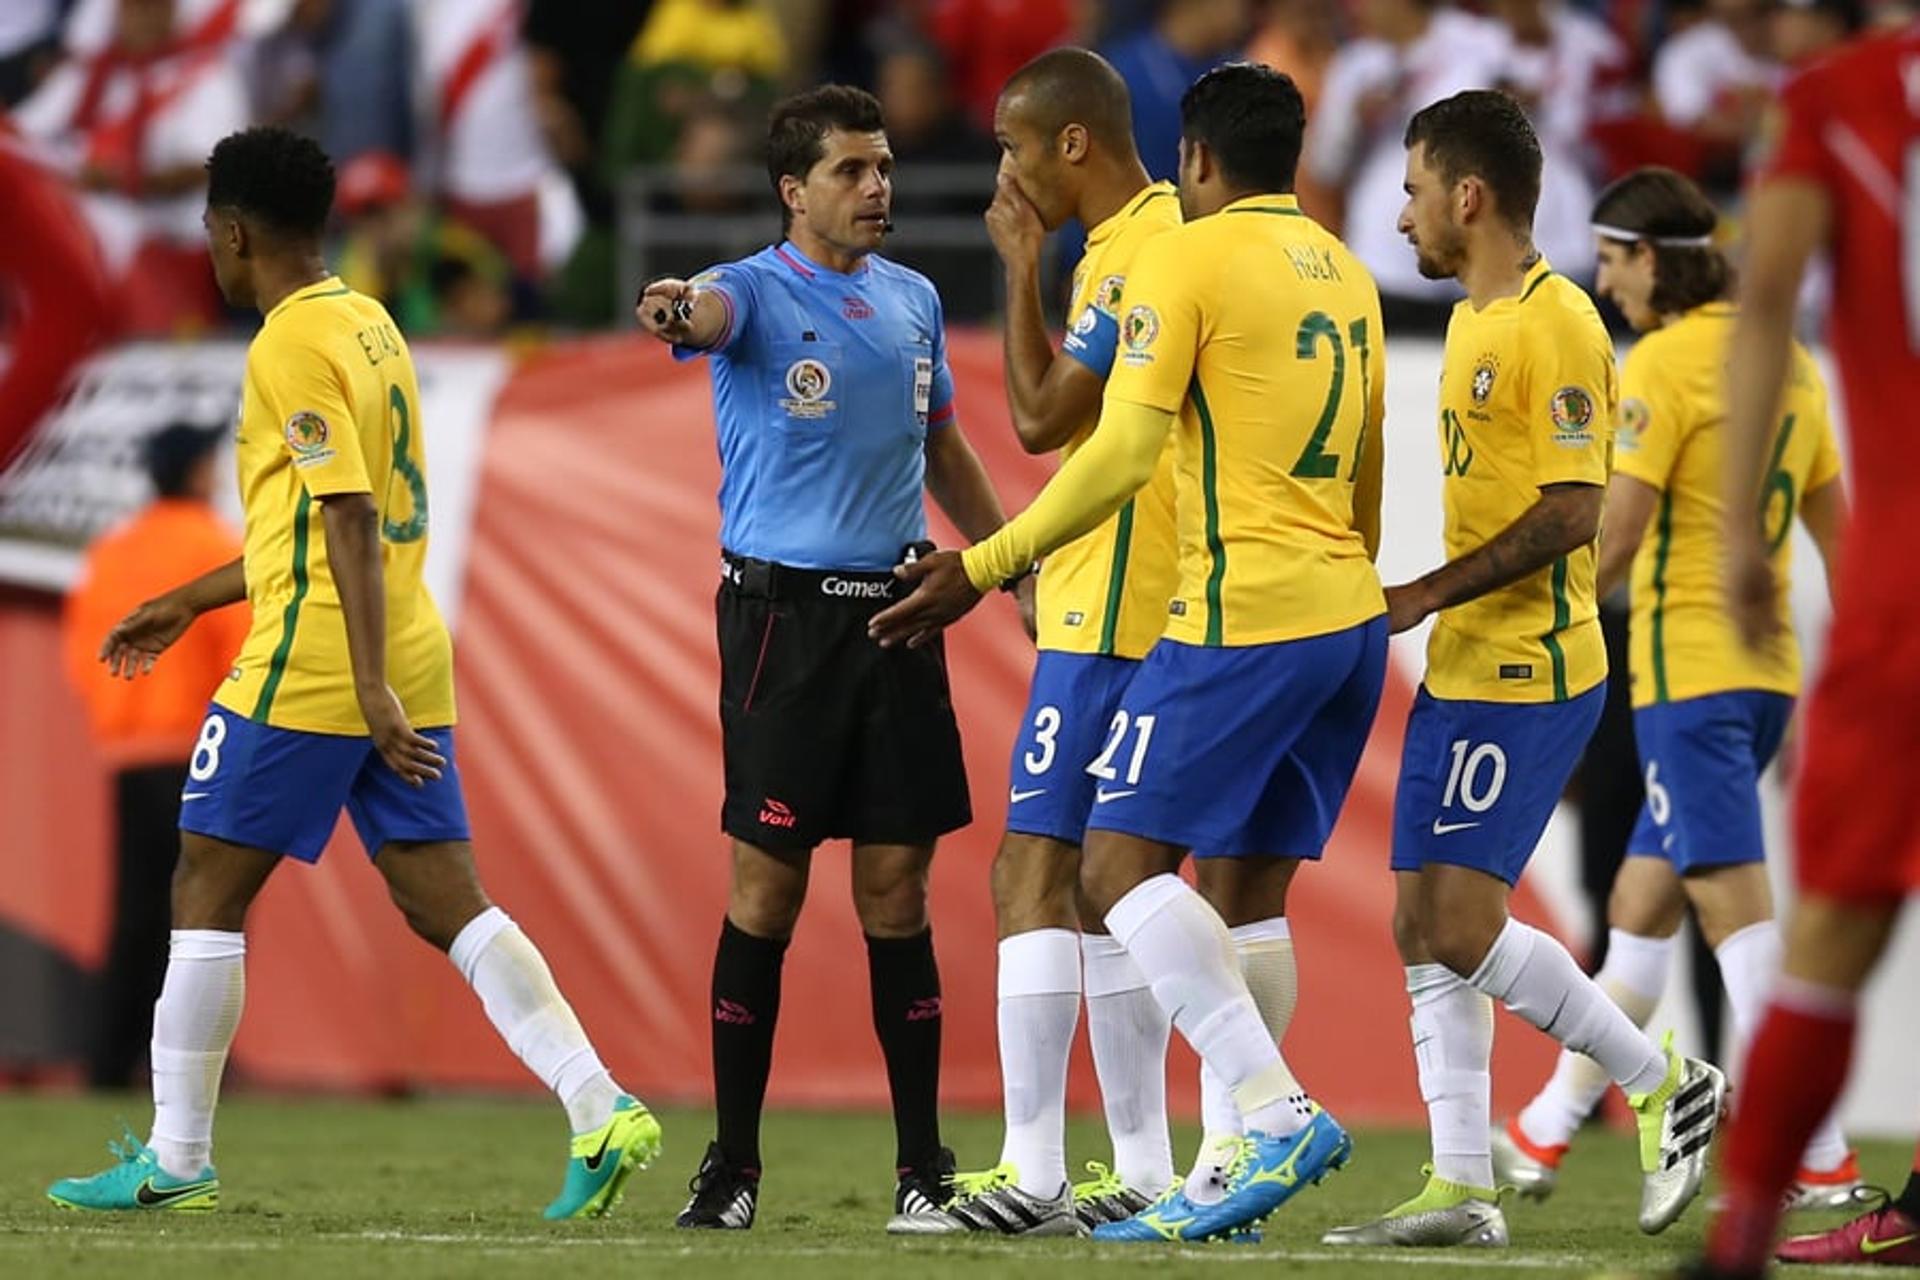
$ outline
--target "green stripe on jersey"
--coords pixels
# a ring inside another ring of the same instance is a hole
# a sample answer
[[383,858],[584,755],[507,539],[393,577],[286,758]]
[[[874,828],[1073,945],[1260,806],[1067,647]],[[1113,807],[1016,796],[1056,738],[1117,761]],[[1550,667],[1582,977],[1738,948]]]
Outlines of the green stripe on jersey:
[[294,591],[283,613],[282,635],[271,657],[268,672],[251,717],[256,722],[267,722],[275,696],[282,680],[294,641],[301,607],[308,590],[310,579],[308,562],[311,497],[303,488],[297,503],[294,519],[293,575]]
[[1190,394],[1200,422],[1202,445],[1202,479],[1204,506],[1205,537],[1211,560],[1211,567],[1206,586],[1206,603],[1209,612],[1204,642],[1210,646],[1223,645],[1222,590],[1226,567],[1226,553],[1220,530],[1220,506],[1217,486],[1218,448],[1215,428],[1203,389],[1196,375],[1191,383]]
[[1548,652],[1552,671],[1554,701],[1567,701],[1568,687],[1565,654],[1558,640],[1558,633],[1566,628],[1570,621],[1570,603],[1567,596],[1568,558],[1563,556],[1555,560],[1552,569],[1551,581],[1553,601],[1553,620],[1551,630],[1543,636],[1543,643]]
[[1114,651],[1117,624],[1123,600],[1136,500],[1131,498],[1119,510],[1115,533],[1115,541],[1107,589],[1107,596],[1098,651],[1101,655],[1111,656]]
[[1673,534],[1672,499],[1670,491],[1662,491],[1656,528],[1656,544],[1652,583],[1654,591],[1654,603],[1651,620],[1651,649],[1655,702],[1665,703],[1670,700],[1664,643],[1665,610],[1667,589],[1667,569]]

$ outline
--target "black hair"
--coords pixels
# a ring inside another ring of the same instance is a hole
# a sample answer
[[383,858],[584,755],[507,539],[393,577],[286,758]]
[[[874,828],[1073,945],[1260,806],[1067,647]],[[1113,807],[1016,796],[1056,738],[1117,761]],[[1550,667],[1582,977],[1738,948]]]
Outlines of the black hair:
[[277,126],[258,126],[226,136],[215,146],[205,165],[208,176],[207,203],[211,208],[230,209],[281,235],[318,238],[324,230],[334,200],[335,172],[324,150],[312,139]]
[[188,491],[190,478],[196,466],[219,445],[223,429],[176,420],[159,429],[145,441],[143,462],[157,495],[163,498],[178,498]]
[[[881,104],[871,93],[856,87],[830,83],[788,97],[774,105],[769,121],[766,149],[768,174],[776,196],[780,197],[781,180],[789,175],[803,180],[823,156],[825,135],[834,130],[858,133],[882,132],[885,128]],[[783,229],[791,224],[791,211],[781,199]]]
[[1492,192],[1502,217],[1514,228],[1531,228],[1541,188],[1542,151],[1532,124],[1516,99],[1498,90],[1466,90],[1417,111],[1407,126],[1403,143],[1408,149],[1424,143],[1427,162],[1449,187],[1468,176],[1478,177]]
[[1291,77],[1261,64],[1234,61],[1203,74],[1184,93],[1180,102],[1183,138],[1208,145],[1228,184],[1243,190],[1292,193],[1303,142],[1306,118],[1304,99]]
[[1654,253],[1654,285],[1648,304],[1659,314],[1676,314],[1730,296],[1734,285],[1734,270],[1723,252],[1711,243],[1697,246],[1658,243],[1663,238],[1694,239],[1713,236],[1720,218],[1715,207],[1691,180],[1670,169],[1650,165],[1634,171],[1611,183],[1597,198],[1591,218],[1594,224],[1630,233]]
[[1100,145],[1123,156],[1135,154],[1130,94],[1126,82],[1106,59],[1088,49],[1068,46],[1042,53],[1015,72],[1001,92],[1002,100],[1020,94],[1028,117],[1041,134],[1054,139],[1068,124],[1081,124]]

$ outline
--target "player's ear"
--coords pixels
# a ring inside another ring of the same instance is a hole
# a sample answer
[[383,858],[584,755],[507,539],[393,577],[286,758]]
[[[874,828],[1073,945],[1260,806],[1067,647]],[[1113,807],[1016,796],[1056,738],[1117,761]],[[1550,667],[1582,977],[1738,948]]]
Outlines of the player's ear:
[[1081,163],[1087,158],[1090,144],[1089,132],[1083,124],[1069,123],[1061,131],[1058,141],[1062,158],[1069,163]]
[[1484,183],[1477,176],[1467,175],[1455,184],[1451,196],[1456,221],[1464,225],[1488,213],[1488,193]]
[[796,217],[804,215],[804,180],[798,176],[788,174],[780,176],[779,185],[779,194],[784,206]]
[[236,259],[247,259],[250,255],[251,237],[243,219],[237,216],[231,216],[224,219],[221,233],[226,241],[228,249]]

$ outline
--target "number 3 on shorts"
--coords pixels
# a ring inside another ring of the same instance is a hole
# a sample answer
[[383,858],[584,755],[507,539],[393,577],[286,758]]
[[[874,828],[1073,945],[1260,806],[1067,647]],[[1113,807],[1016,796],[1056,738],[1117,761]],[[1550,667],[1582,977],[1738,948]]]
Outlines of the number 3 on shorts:
[[220,762],[220,750],[227,734],[227,723],[220,715],[212,714],[204,722],[189,762],[189,777],[196,782],[206,782],[217,772]]
[[[1119,776],[1113,762],[1128,734],[1130,723],[1128,713],[1123,710],[1116,712],[1110,727],[1109,737],[1103,752],[1087,767],[1087,772],[1098,779],[1110,782],[1118,780]],[[1126,772],[1125,781],[1126,786],[1138,786],[1157,716],[1150,714],[1141,714],[1131,719],[1131,726],[1135,732],[1135,742]]]

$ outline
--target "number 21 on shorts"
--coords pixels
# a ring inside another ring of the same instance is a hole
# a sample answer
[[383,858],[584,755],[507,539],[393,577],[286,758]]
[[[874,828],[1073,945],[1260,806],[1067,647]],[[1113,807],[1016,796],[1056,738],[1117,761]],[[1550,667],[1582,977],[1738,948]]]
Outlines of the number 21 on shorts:
[[[1135,787],[1139,783],[1157,716],[1150,714],[1142,714],[1130,718],[1125,710],[1116,711],[1111,723],[1108,740],[1102,752],[1087,768],[1087,772],[1104,783],[1122,780],[1114,762],[1131,730],[1134,742],[1125,772],[1124,782],[1127,787]],[[1097,796],[1102,800],[1119,797],[1103,790]]]

